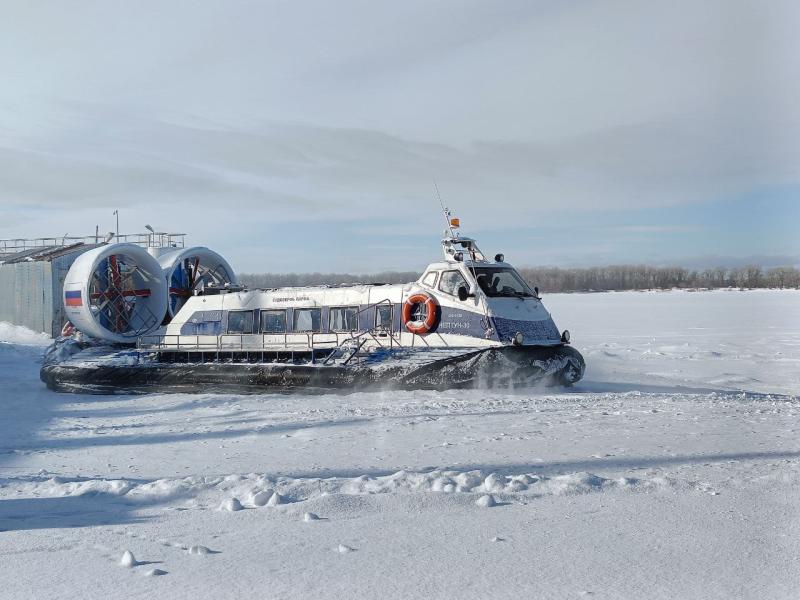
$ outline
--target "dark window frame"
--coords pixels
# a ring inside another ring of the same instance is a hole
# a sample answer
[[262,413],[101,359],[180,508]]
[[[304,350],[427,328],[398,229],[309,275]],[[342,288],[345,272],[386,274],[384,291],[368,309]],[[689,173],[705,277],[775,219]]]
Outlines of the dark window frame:
[[[321,333],[323,329],[322,312],[322,307],[301,307],[299,308],[294,308],[292,312],[292,332],[299,333]],[[299,330],[296,328],[297,322],[297,314],[306,311],[312,312],[317,311],[319,315],[319,319],[318,321],[319,325],[317,329],[313,329],[313,316],[312,319],[312,329],[305,329]]]
[[[530,286],[516,269],[509,267],[475,267],[476,283],[485,296],[489,298],[508,297],[535,297],[536,295]],[[492,286],[486,285],[482,285],[482,281],[485,284],[489,281],[481,278],[488,276],[493,273],[505,273],[510,274],[512,279],[523,288],[521,292],[518,291],[513,294],[506,294],[496,291],[492,291]]]
[[452,272],[456,273],[461,277],[463,281],[463,285],[469,289],[469,285],[466,279],[461,271],[457,269],[449,269],[441,272],[439,279],[439,284],[437,289],[443,293],[456,297],[458,293],[453,293],[442,288],[442,284],[444,281],[447,274]]
[[[376,329],[380,327],[390,331],[393,329],[394,319],[394,304],[390,303],[385,303],[381,304],[377,304],[375,308],[374,320],[373,324]],[[378,319],[380,312],[380,308],[388,308],[390,312],[389,317],[388,326],[380,325],[378,323]]]
[[[255,318],[253,310],[230,310],[227,315],[226,322],[226,326],[225,330],[227,335],[248,335],[253,334],[255,323]],[[230,318],[232,314],[249,314],[251,319],[249,331],[231,331]]]
[[[281,335],[288,332],[288,313],[287,309],[261,309],[259,316],[259,333],[266,335]],[[283,317],[283,331],[264,331],[264,324],[262,316],[268,313],[282,313]]]
[[[433,289],[438,289],[436,288],[439,278],[440,271],[430,271],[424,275],[422,280],[422,284],[427,286]],[[433,277],[433,283],[426,283],[425,279],[427,279],[432,275]]]
[[[342,305],[340,306],[330,306],[328,313],[328,328],[329,332],[338,332],[347,333],[359,330],[359,307],[356,305]],[[332,315],[333,311],[338,310],[348,310],[346,309],[355,310],[353,329],[334,329],[332,325],[333,320]]]

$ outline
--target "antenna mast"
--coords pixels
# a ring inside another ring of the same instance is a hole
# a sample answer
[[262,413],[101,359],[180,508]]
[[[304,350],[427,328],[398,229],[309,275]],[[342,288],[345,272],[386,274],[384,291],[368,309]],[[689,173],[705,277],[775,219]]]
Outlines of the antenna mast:
[[446,222],[446,226],[450,233],[451,237],[455,238],[457,235],[453,227],[451,220],[451,213],[449,208],[445,207],[441,197],[439,191],[438,185],[435,179],[433,181],[437,198],[439,202]]

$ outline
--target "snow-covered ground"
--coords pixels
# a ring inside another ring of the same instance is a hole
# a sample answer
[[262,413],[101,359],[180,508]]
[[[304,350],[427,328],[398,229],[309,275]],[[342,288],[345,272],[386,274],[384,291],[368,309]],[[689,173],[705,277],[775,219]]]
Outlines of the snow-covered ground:
[[545,299],[561,328],[568,327],[588,364],[586,379],[571,390],[543,390],[357,393],[348,395],[223,395],[72,396],[50,393],[38,382],[38,364],[47,338],[2,324],[0,329],[0,445],[0,597],[5,598],[583,598],[797,598],[800,593],[800,375],[800,291],[552,295]]

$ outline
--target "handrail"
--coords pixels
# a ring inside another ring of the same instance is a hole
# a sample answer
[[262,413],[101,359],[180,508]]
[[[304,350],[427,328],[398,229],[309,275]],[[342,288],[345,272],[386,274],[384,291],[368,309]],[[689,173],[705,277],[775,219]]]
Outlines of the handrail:
[[[255,351],[280,349],[295,350],[299,348],[320,349],[321,344],[334,345],[339,343],[337,334],[324,334],[328,335],[337,335],[337,340],[313,340],[314,334],[320,332],[300,332],[284,334],[226,334],[214,335],[192,334],[152,334],[140,336],[137,341],[137,348],[144,350],[201,350],[228,351],[232,350]],[[283,337],[282,343],[274,342],[267,342],[266,337]],[[261,345],[254,345],[246,342],[254,341],[261,338]],[[295,336],[302,339],[296,342],[290,341],[289,336]],[[201,338],[214,338],[210,340],[201,342]]]
[[[34,238],[20,238],[0,239],[0,253],[7,254],[49,247],[65,247],[77,244],[100,244],[106,240],[107,234],[84,236],[58,236]],[[165,247],[185,247],[185,233],[158,232],[154,233],[141,233],[112,235],[111,240],[116,243],[121,242],[131,243],[147,247],[156,244]]]
[[[214,335],[192,334],[152,334],[140,336],[137,340],[137,347],[142,350],[210,350],[221,351],[240,350],[244,351],[294,350],[305,348],[310,350],[335,349],[344,344],[361,338],[366,335],[372,336],[379,345],[384,345],[376,338],[373,329],[355,334],[337,332],[326,333],[314,332],[305,332],[282,334],[228,334]],[[335,337],[335,339],[314,339],[321,335]],[[390,340],[399,345],[399,341],[390,335]],[[268,340],[268,338],[282,337],[281,341]],[[205,340],[201,341],[201,338],[214,338]],[[300,338],[294,342],[293,338]]]
[[[389,339],[389,346],[400,345],[400,341],[396,338],[390,326],[387,330],[374,327],[363,331],[337,332],[287,332],[271,334],[267,333],[227,333],[216,335],[216,343],[200,343],[200,337],[213,337],[200,334],[153,334],[141,336],[137,341],[137,348],[144,350],[187,350],[192,349],[201,350],[224,351],[238,350],[245,351],[273,351],[277,349],[294,350],[304,345],[302,341],[292,344],[289,341],[290,336],[300,337],[305,335],[305,347],[312,351],[320,349],[323,344],[334,351],[343,345],[368,335],[380,346],[385,346],[375,334],[376,330],[386,334]],[[356,320],[364,312],[383,304],[394,304],[387,298],[357,309]],[[283,344],[265,341],[267,337],[283,337]],[[195,344],[181,344],[181,338],[191,338],[195,338]],[[261,346],[246,344],[245,341],[250,341],[261,337]],[[314,336],[335,336],[335,340],[325,339],[316,341]],[[224,340],[231,338],[238,339],[239,345]],[[166,340],[174,340],[175,344],[166,344]],[[190,347],[183,349],[181,345]]]

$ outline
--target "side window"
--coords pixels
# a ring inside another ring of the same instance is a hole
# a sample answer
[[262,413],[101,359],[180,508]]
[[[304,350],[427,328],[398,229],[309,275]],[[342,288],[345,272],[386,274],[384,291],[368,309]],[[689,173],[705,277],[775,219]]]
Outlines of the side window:
[[191,316],[181,327],[180,335],[220,335],[222,332],[223,311],[195,311]]
[[432,288],[435,288],[437,276],[439,274],[435,271],[431,271],[425,275],[422,281],[423,284],[428,286]]
[[439,285],[439,289],[444,292],[451,295],[457,295],[458,288],[462,286],[467,287],[467,282],[459,271],[453,270],[451,271],[445,271],[442,275]]
[[230,311],[228,315],[227,334],[249,334],[253,332],[253,324],[254,322],[253,311]]
[[317,308],[309,308],[307,309],[294,309],[293,314],[293,330],[296,332],[317,332],[321,331],[321,309]]
[[380,329],[391,330],[392,322],[392,306],[387,304],[381,304],[376,307],[376,315],[375,326]]
[[278,333],[282,334],[286,332],[286,310],[262,310],[260,314],[260,329],[261,333],[273,334]]
[[196,324],[194,333],[198,335],[219,335],[220,331],[220,322],[201,322]]
[[357,330],[357,307],[337,307],[330,309],[330,320],[329,327],[330,331],[353,331]]

